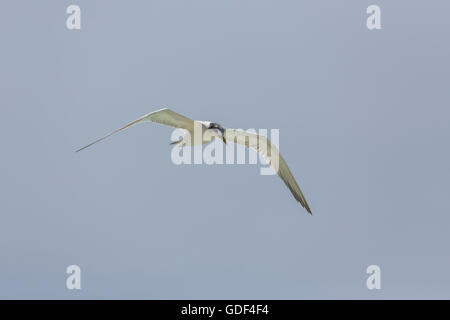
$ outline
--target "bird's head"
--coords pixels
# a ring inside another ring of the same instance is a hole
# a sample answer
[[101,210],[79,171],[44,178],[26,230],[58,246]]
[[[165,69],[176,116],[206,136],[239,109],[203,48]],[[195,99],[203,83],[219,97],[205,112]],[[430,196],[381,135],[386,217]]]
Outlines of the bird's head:
[[214,135],[217,135],[221,137],[224,135],[225,131],[224,127],[217,123],[211,122],[209,125],[208,130],[210,130],[216,134]]

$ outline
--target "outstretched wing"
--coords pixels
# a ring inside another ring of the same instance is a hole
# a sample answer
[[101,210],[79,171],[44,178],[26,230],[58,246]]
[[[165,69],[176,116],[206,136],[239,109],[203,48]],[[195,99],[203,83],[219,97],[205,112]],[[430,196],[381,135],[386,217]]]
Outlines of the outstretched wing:
[[166,125],[172,127],[185,129],[193,132],[194,124],[194,120],[190,119],[175,112],[169,109],[165,108],[147,114],[130,123],[89,144],[75,151],[78,152],[96,143],[101,141],[114,134],[122,130],[142,122],[148,122],[148,121]]
[[289,189],[296,200],[311,214],[311,210],[301,190],[291,172],[287,164],[279,152],[275,145],[274,145],[264,136],[239,130],[231,129],[226,129],[225,136],[225,141],[244,145],[257,151],[277,173]]

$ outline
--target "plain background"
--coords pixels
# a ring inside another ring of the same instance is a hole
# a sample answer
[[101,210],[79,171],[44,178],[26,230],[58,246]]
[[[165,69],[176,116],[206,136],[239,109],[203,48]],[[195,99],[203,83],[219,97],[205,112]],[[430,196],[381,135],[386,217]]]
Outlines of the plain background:
[[[446,1],[318,1],[276,0],[30,1],[7,0],[0,3],[0,142],[0,298],[200,298],[333,299],[450,298],[450,200],[449,139],[450,101],[450,3]],[[258,165],[174,165],[170,160],[170,128],[151,124],[141,124],[78,154],[75,149],[144,114],[166,106],[193,119],[216,121],[229,128],[280,128],[280,149],[309,201],[313,217],[297,204],[278,176],[260,176]],[[66,28],[66,9],[71,3],[81,6],[82,30],[72,32]],[[66,268],[73,263],[82,268],[82,290],[66,290]],[[366,26],[366,8],[373,3],[381,7],[382,30],[369,31]],[[372,264],[381,266],[381,290],[366,289],[366,267]]]

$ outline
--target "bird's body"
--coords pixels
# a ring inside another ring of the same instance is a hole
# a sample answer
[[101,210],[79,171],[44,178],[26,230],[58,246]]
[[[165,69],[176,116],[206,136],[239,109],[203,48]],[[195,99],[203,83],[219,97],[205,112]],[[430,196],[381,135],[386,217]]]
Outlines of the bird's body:
[[309,206],[301,190],[286,163],[275,146],[266,137],[240,130],[230,129],[226,129],[216,122],[192,120],[169,109],[165,108],[147,114],[99,139],[82,148],[78,149],[77,152],[105,139],[115,133],[139,123],[149,121],[170,126],[176,128],[182,129],[185,133],[182,139],[174,142],[171,144],[178,144],[180,147],[201,145],[210,142],[214,139],[221,139],[224,143],[231,142],[244,145],[258,152],[277,173],[290,190],[296,200],[311,214]]

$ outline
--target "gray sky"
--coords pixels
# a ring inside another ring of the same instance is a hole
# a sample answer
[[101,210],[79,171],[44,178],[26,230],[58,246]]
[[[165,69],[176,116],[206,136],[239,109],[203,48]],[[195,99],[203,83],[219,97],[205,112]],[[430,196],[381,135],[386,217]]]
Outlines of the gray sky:
[[[292,299],[315,298],[450,298],[450,259],[449,144],[450,8],[449,1],[365,1],[183,0],[161,1],[6,1],[0,3],[0,104],[1,108],[0,215],[0,298],[241,298]],[[229,128],[280,128],[280,149],[315,213],[311,218],[296,202],[277,176],[260,176],[258,165],[175,166],[170,160],[170,128],[143,123],[78,154],[73,150],[141,115],[165,106],[194,119],[216,121]],[[381,6],[382,30],[369,31],[366,27],[366,7],[372,3]],[[67,265],[78,264],[82,271],[82,289],[69,291],[65,286]],[[69,31],[66,27],[66,9],[71,3],[81,6],[82,30]],[[366,267],[372,264],[381,266],[381,290],[366,289]]]

